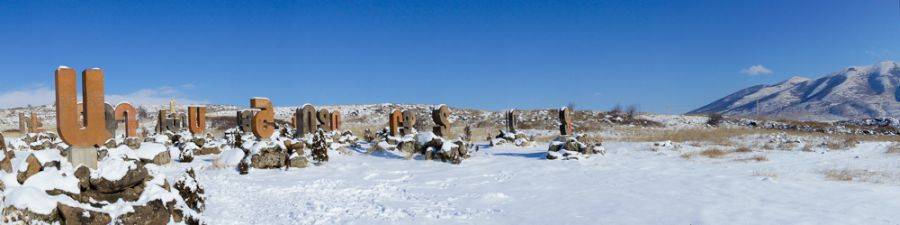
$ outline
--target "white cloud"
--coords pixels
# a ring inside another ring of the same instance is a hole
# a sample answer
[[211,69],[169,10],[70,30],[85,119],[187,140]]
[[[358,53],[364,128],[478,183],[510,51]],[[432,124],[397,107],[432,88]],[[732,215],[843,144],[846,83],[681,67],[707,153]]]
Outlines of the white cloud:
[[[157,87],[159,88],[143,89],[127,94],[106,94],[106,101],[110,103],[115,104],[122,102],[130,102],[136,106],[143,105],[161,105],[168,104],[169,100],[174,99],[180,104],[186,105],[191,104],[204,104],[208,101],[193,99],[186,97],[186,93],[180,89],[169,87]],[[50,105],[54,104],[55,94],[55,90],[43,85],[37,85],[32,87],[18,90],[14,90],[0,93],[0,108],[6,108],[19,107],[31,105],[35,106],[40,105]]]
[[18,107],[32,105],[42,105],[51,104],[54,100],[55,92],[46,86],[41,85],[38,85],[27,88],[16,90],[8,91],[0,94],[0,108],[5,108]]
[[136,106],[143,105],[162,105],[167,104],[173,99],[181,105],[204,104],[208,102],[204,100],[198,100],[187,98],[182,90],[170,87],[158,87],[160,88],[146,89],[142,89],[132,93],[123,95],[111,94],[106,95],[106,101],[115,104],[122,102],[129,102]]
[[740,71],[742,74],[751,75],[762,75],[771,74],[774,72],[773,71],[767,68],[762,65],[755,65],[748,68],[744,69]]

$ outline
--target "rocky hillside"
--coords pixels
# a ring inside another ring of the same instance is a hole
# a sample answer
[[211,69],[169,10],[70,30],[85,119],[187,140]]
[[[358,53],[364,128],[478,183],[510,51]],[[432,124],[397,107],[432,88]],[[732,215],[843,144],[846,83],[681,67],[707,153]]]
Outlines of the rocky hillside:
[[900,67],[896,62],[886,61],[875,65],[850,67],[818,79],[813,79],[797,77],[772,85],[759,85],[741,90],[700,108],[689,112],[689,114],[698,114],[719,113],[727,115],[762,115],[772,117],[805,120],[825,120],[829,121],[851,119],[896,117],[900,115]]

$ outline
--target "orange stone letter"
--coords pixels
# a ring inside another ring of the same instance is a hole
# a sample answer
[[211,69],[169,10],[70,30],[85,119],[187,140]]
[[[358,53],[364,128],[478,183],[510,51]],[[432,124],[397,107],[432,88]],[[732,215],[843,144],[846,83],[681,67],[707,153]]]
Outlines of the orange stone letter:
[[262,98],[255,98],[251,100],[251,107],[257,109],[262,110],[253,116],[252,122],[251,120],[252,131],[256,137],[261,138],[267,138],[271,137],[274,133],[275,129],[274,124],[275,124],[274,117],[274,109],[270,100]]
[[120,121],[125,123],[126,137],[137,137],[137,132],[138,122],[136,118],[137,114],[137,110],[129,103],[119,103],[115,108],[115,119],[118,123]]
[[57,125],[58,133],[61,139],[70,146],[87,148],[102,144],[111,137],[106,128],[104,92],[104,78],[102,70],[98,68],[87,69],[83,73],[83,97],[85,116],[84,127],[80,127],[78,111],[76,108],[78,104],[76,89],[76,74],[73,69],[65,67],[60,67],[55,72]]
[[205,131],[206,125],[206,107],[202,106],[188,106],[189,128],[190,132],[195,135],[198,135]]
[[403,122],[403,117],[401,111],[398,109],[394,109],[389,116],[389,123],[390,135],[392,136],[396,136],[399,134],[398,129],[399,125]]

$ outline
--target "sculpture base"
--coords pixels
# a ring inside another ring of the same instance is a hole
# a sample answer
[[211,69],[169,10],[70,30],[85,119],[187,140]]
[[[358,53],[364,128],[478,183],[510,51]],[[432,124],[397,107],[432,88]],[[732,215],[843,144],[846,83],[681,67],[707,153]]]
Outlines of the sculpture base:
[[70,161],[74,168],[78,168],[79,166],[83,166],[87,167],[91,169],[97,169],[98,163],[98,152],[96,148],[84,148],[72,147],[69,152],[67,158]]

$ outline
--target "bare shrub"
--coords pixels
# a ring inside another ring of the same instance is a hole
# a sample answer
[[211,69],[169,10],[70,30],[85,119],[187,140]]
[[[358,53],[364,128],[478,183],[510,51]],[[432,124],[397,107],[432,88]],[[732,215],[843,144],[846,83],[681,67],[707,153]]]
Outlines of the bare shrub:
[[719,126],[723,120],[724,119],[722,114],[717,113],[713,113],[708,115],[708,119],[706,123],[707,125],[714,126]]
[[633,105],[630,105],[627,110],[626,113],[626,118],[629,120],[634,120],[634,119],[638,112],[637,106]]
[[680,155],[680,157],[687,160],[687,159],[691,159],[692,158],[697,154],[694,153],[684,153]]

